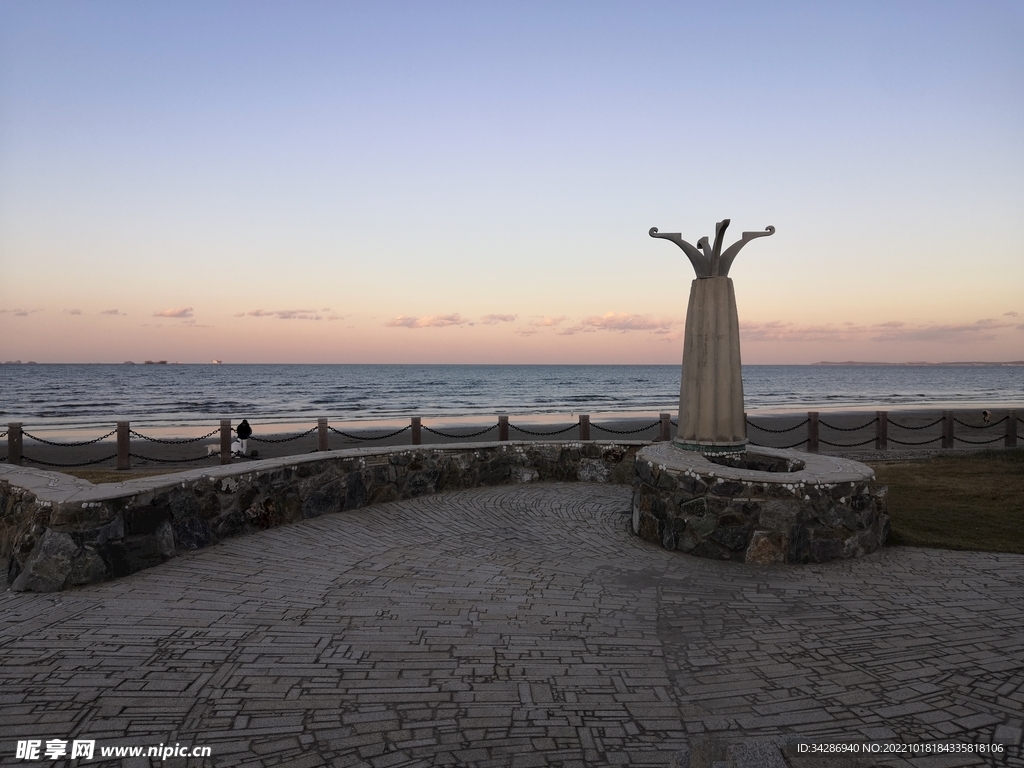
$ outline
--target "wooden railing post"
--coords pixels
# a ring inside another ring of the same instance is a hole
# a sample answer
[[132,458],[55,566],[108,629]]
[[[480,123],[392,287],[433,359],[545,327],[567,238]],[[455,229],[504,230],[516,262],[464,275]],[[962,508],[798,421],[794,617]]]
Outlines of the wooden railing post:
[[587,441],[591,439],[590,430],[590,415],[581,415],[579,418],[579,439],[582,441]]
[[819,452],[819,412],[808,412],[808,452]]
[[499,441],[509,441],[509,419],[508,415],[498,415],[498,437]]
[[887,449],[887,426],[888,424],[887,411],[876,411],[876,421],[875,450],[883,451]]
[[328,421],[327,417],[319,417],[317,422],[318,432],[318,451],[325,452],[329,450],[328,429]]
[[1018,419],[1016,411],[1008,411],[1007,418],[1004,441],[1004,446],[1013,448],[1017,446],[1017,421]]
[[220,419],[220,465],[230,464],[232,460],[231,451],[232,436],[231,419]]
[[943,411],[943,430],[941,448],[954,448],[954,419],[952,411]]
[[415,416],[411,418],[411,445],[421,445],[421,417]]
[[23,442],[21,422],[8,423],[8,463],[12,465],[22,465],[22,446]]
[[671,426],[670,414],[666,413],[660,413],[659,416],[660,427],[659,432],[659,441],[666,442],[670,440],[671,438],[670,430]]
[[118,421],[117,426],[116,438],[117,440],[117,470],[126,470],[130,469],[130,422],[126,421]]

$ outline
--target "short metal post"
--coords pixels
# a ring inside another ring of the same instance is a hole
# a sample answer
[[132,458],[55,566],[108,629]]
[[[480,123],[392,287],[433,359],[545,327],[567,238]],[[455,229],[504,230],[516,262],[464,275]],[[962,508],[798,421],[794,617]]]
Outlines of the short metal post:
[[666,413],[660,413],[659,416],[660,428],[658,441],[666,442],[671,439],[670,430],[671,425],[670,414]]
[[887,411],[876,411],[876,425],[875,450],[883,451],[887,449],[887,428],[888,424]]
[[1007,415],[1004,443],[1005,447],[1013,448],[1017,446],[1017,421],[1018,419],[1016,411],[1009,411]]
[[943,411],[943,431],[941,448],[954,448],[954,420],[952,411]]
[[220,422],[220,465],[230,464],[232,460],[231,452],[232,436],[231,419],[222,419]]
[[579,418],[579,439],[582,441],[587,441],[591,439],[590,430],[590,415],[581,415]]
[[819,452],[819,412],[808,412],[808,452]]
[[415,416],[411,418],[411,445],[421,445],[421,417]]
[[328,421],[327,417],[319,417],[317,425],[318,429],[318,451],[325,452],[329,450],[328,444]]
[[508,415],[498,415],[498,437],[499,441],[509,441],[509,419]]
[[126,421],[118,421],[116,434],[117,442],[117,470],[126,470],[130,469],[130,422]]
[[22,445],[23,441],[22,434],[22,422],[8,423],[8,463],[12,465],[22,465]]
[[748,438],[747,429],[748,431],[748,416],[746,412],[744,412],[743,417],[743,436],[745,439]]

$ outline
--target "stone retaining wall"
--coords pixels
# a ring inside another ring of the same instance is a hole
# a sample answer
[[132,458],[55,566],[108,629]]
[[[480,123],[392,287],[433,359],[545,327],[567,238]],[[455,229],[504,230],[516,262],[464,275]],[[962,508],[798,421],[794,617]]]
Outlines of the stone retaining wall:
[[776,463],[790,472],[724,466],[696,453],[673,450],[669,444],[657,444],[637,452],[633,502],[633,531],[642,538],[671,550],[678,550],[702,557],[763,564],[821,562],[862,556],[882,546],[890,530],[885,487],[877,483],[871,468],[852,460],[778,449],[757,448],[767,464]]
[[371,504],[472,487],[545,481],[633,482],[635,453],[647,442],[536,443],[508,442],[445,447],[355,449],[252,462],[127,481],[121,484],[96,486],[62,475],[31,470],[37,485],[31,489],[20,487],[16,467],[5,468],[0,480],[0,557],[8,557],[8,582],[13,590],[47,592],[123,576],[154,566],[182,552],[204,548],[222,539]]

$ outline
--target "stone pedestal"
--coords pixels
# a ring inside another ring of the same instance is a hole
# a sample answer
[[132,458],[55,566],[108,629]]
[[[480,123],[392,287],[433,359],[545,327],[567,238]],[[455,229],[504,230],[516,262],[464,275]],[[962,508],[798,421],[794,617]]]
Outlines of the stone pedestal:
[[746,446],[737,304],[732,279],[720,276],[694,279],[691,284],[685,327],[679,414],[679,425],[675,442],[680,448],[705,453],[737,453]]
[[881,547],[889,531],[889,520],[885,504],[886,487],[877,485],[872,468],[853,460],[759,447],[740,456],[716,457],[679,449],[671,444],[656,444],[636,453],[632,524],[634,534],[666,548],[709,558],[761,564],[822,562],[862,556]]

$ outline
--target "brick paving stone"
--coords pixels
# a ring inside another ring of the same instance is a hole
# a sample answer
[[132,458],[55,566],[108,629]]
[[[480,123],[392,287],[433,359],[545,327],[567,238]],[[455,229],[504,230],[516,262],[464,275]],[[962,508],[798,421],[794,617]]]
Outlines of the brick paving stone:
[[596,484],[541,484],[478,489],[383,504],[232,539],[127,578],[56,595],[0,594],[0,763],[12,762],[17,738],[96,738],[101,745],[187,742],[213,748],[212,766],[328,765],[382,768],[426,766],[666,766],[692,735],[761,742],[774,739],[1010,742],[1006,758],[914,759],[904,764],[927,766],[981,764],[1024,766],[1020,751],[1024,701],[1024,556],[889,547],[860,560],[791,567],[760,567],[692,558],[644,543],[628,533],[630,489]]

